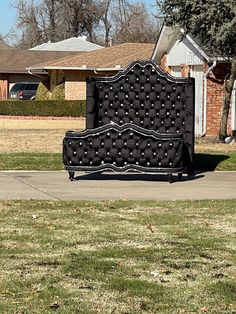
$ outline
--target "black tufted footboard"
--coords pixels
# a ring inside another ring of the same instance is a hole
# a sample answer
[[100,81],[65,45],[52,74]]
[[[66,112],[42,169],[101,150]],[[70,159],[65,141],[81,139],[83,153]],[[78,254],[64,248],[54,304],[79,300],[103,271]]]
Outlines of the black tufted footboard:
[[65,167],[70,173],[78,170],[91,171],[98,171],[111,170],[119,172],[133,171],[155,173],[166,173],[170,174],[183,172],[183,134],[164,134],[151,130],[147,130],[132,124],[125,124],[121,126],[114,124],[108,124],[101,127],[93,129],[89,129],[83,132],[68,131],[65,136],[63,145],[64,149],[64,160]]
[[74,178],[74,171],[80,170],[91,171],[98,171],[111,170],[120,172],[135,171],[155,173],[168,173],[171,179],[172,173],[178,173],[180,178],[184,170],[189,174],[193,174],[194,138],[194,78],[175,78],[162,71],[154,61],[135,61],[123,71],[111,78],[88,78],[87,84],[86,125],[87,130],[83,132],[68,131],[63,141],[63,158],[65,169],[69,171],[70,179]]

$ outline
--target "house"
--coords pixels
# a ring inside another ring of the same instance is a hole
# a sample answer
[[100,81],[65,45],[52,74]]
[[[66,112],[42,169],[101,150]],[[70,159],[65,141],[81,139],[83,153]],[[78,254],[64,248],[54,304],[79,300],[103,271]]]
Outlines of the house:
[[81,52],[88,51],[92,51],[104,48],[105,47],[87,41],[87,37],[85,36],[80,36],[78,37],[74,37],[70,38],[57,42],[48,42],[32,48],[29,50],[52,51],[76,51]]
[[37,73],[36,71],[34,76],[31,75],[29,71],[26,70],[26,68],[37,61],[40,62],[47,62],[51,60],[55,61],[69,55],[78,54],[78,52],[72,52],[50,51],[35,51],[12,49],[0,49],[0,99],[7,99],[9,92],[10,88],[17,82],[25,82],[29,81],[38,82],[44,80],[48,80],[48,76],[47,72],[43,72]]
[[65,81],[65,99],[69,100],[73,100],[77,99],[84,100],[86,99],[86,77],[93,76],[112,76],[122,69],[126,68],[128,64],[137,59],[150,59],[155,45],[154,44],[132,43],[123,44],[85,53],[67,57],[61,60],[38,64],[27,68],[34,74],[47,72],[49,76],[49,88],[51,92],[57,84]]
[[39,73],[35,72],[33,77],[26,68],[35,63],[46,63],[50,61],[54,62],[67,56],[71,56],[90,51],[101,49],[104,47],[88,42],[85,36],[81,36],[83,37],[71,38],[55,43],[46,43],[28,50],[20,50],[11,48],[2,40],[0,40],[0,99],[7,99],[11,87],[17,82],[27,82],[31,81],[35,82],[44,81],[48,81],[48,73],[45,71]]
[[[161,29],[152,57],[157,63],[161,65],[162,69],[174,76],[187,76],[189,75],[195,78],[195,134],[198,136],[206,135],[211,136],[217,136],[219,131],[222,103],[223,105],[224,91],[224,80],[230,68],[230,63],[219,57],[213,56],[206,51],[204,49],[200,43],[189,35],[184,35],[183,30],[172,28],[165,26]],[[235,133],[236,127],[236,100],[236,92],[234,88],[228,132]]]

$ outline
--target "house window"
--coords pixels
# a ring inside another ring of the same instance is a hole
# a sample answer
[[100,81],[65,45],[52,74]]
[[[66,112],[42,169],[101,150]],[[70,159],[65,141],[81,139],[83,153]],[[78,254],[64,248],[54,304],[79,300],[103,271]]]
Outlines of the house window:
[[177,77],[181,77],[181,67],[179,66],[172,66],[171,69],[171,75]]

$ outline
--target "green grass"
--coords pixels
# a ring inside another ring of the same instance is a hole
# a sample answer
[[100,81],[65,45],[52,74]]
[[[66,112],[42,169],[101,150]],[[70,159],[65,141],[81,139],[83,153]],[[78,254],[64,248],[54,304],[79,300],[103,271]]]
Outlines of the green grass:
[[0,201],[0,313],[117,313],[236,313],[236,240],[235,236],[236,214],[236,200],[214,201],[137,202],[124,200],[101,202],[7,201]]
[[[57,154],[49,153],[8,153],[4,154],[0,154],[0,170],[63,170],[62,158],[62,154],[58,153]],[[220,171],[225,170],[236,171],[236,152],[221,153],[218,152],[214,153],[195,153],[195,169],[198,170],[209,171],[218,170]]]
[[53,153],[8,153],[4,154],[0,154],[0,170],[61,170],[63,169],[62,158],[62,154],[58,153],[57,154]]
[[236,171],[236,152],[234,151],[235,152],[219,153],[221,152],[201,153],[196,153],[195,156],[195,166],[197,170],[211,171],[215,170],[224,171]]

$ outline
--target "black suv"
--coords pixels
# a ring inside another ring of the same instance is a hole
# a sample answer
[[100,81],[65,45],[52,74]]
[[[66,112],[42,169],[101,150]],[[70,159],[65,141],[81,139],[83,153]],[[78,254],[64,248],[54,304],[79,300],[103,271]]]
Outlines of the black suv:
[[15,84],[14,84],[10,91],[9,96],[10,99],[23,100],[32,100],[36,97],[35,96],[39,83],[35,82],[20,82]]

